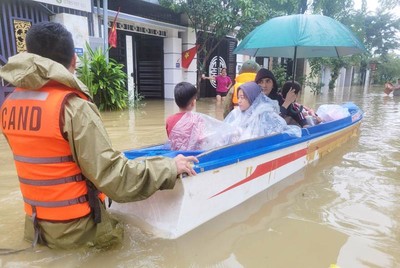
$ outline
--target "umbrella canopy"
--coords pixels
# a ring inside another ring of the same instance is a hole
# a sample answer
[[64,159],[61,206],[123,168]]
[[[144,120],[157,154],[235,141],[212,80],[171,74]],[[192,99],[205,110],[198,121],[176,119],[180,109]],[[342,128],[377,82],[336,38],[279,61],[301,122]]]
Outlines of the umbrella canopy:
[[329,17],[321,15],[311,15],[300,14],[277,17],[270,20],[259,26],[246,36],[233,53],[248,55],[256,57],[274,57],[297,58],[328,57],[336,57],[365,52],[365,47],[353,34],[348,28],[341,23]]

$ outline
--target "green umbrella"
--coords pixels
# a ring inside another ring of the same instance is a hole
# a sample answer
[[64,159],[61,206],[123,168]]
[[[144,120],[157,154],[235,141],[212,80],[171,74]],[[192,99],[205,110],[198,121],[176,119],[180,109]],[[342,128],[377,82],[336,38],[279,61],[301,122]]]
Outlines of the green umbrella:
[[293,58],[293,74],[295,74],[296,58],[329,57],[337,57],[365,52],[365,47],[345,25],[331,18],[321,15],[311,15],[299,14],[295,15],[283,16],[274,18],[257,27],[243,39],[233,53],[248,55],[256,57],[276,57]]

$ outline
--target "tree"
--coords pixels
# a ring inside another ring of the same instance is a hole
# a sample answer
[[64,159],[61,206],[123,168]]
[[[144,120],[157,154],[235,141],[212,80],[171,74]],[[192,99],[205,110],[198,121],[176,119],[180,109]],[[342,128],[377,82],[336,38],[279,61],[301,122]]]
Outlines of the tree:
[[387,55],[390,51],[398,48],[400,44],[398,37],[400,26],[400,20],[394,16],[389,12],[383,9],[378,9],[377,14],[375,15],[367,15],[365,18],[365,42],[370,50],[371,54],[376,55]]
[[387,8],[391,9],[397,6],[400,6],[400,0],[380,0],[379,3],[383,6],[387,7]]
[[388,81],[395,82],[397,82],[397,79],[400,79],[400,58],[394,54],[390,53],[389,54],[385,56],[381,56],[371,60],[376,62],[377,67],[375,72],[374,72],[373,76],[375,83],[379,83],[382,84]]
[[268,1],[272,16],[271,17],[279,16],[284,15],[300,14],[304,14],[309,8],[309,5],[307,4],[307,0],[272,0]]
[[321,14],[335,19],[339,21],[342,21],[342,19],[347,17],[353,5],[353,0],[314,0],[312,5],[313,11],[316,14]]
[[186,16],[187,16],[189,26],[193,28],[197,35],[197,42],[200,46],[198,53],[203,56],[201,63],[198,56],[197,68],[198,70],[198,82],[201,81],[201,74],[204,70],[204,66],[212,54],[218,46],[224,39],[228,35],[234,34],[239,40],[244,38],[247,34],[257,26],[266,21],[267,18],[271,17],[272,12],[268,5],[267,1],[259,0],[186,0],[159,0],[160,4]]
[[[392,77],[394,75],[389,74],[393,68],[390,66],[386,68],[385,65],[392,64],[387,59],[389,54],[399,47],[400,43],[398,38],[400,26],[399,20],[389,11],[393,6],[390,1],[380,1],[381,6],[375,13],[367,11],[367,4],[365,0],[363,1],[361,10],[353,11],[345,20],[345,24],[351,26],[352,29],[363,42],[368,52],[364,55],[360,56],[360,71],[365,72],[371,62],[377,63],[379,70],[375,73],[374,82],[381,82],[388,78]],[[362,83],[363,79],[359,82]]]

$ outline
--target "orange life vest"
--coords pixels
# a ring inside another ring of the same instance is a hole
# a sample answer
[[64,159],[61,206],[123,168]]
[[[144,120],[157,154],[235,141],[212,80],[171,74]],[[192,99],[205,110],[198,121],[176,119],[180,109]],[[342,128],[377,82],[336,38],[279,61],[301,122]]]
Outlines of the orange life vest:
[[63,106],[68,96],[75,94],[82,98],[88,98],[81,92],[57,83],[55,86],[53,82],[41,89],[34,91],[16,88],[14,92],[9,95],[1,108],[1,126],[13,153],[16,168],[24,201],[25,212],[32,217],[43,220],[62,221],[76,219],[87,215],[92,211],[89,202],[91,190],[89,188],[88,180],[84,178],[78,165],[74,162],[68,142],[62,133],[63,124],[61,120],[64,110]]
[[235,82],[233,95],[232,98],[232,102],[234,105],[238,105],[238,92],[237,92],[240,85],[241,85],[244,83],[254,81],[256,76],[256,73],[241,73],[243,74],[239,74],[235,79]]

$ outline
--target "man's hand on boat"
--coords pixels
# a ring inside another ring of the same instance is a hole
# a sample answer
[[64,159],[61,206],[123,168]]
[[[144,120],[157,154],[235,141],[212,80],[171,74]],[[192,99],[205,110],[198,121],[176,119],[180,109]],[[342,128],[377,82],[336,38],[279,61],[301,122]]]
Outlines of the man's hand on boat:
[[189,156],[185,157],[184,155],[180,154],[174,158],[177,167],[178,175],[187,173],[190,176],[195,175],[197,174],[193,168],[194,164],[193,165],[194,162],[198,163],[199,162],[197,158],[193,156]]

